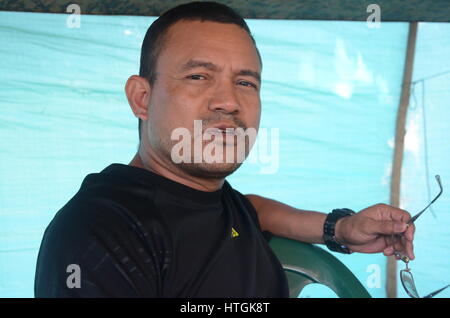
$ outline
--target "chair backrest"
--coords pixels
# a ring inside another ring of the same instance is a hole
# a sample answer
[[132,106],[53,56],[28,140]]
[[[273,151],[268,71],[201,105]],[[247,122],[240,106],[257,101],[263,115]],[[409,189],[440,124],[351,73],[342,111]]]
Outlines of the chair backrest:
[[290,297],[296,298],[304,287],[311,283],[316,283],[325,285],[332,289],[340,298],[370,298],[371,296],[352,272],[341,262],[337,258],[327,251],[317,246],[289,239],[273,236],[270,241],[269,244],[280,261],[284,269],[289,283]]

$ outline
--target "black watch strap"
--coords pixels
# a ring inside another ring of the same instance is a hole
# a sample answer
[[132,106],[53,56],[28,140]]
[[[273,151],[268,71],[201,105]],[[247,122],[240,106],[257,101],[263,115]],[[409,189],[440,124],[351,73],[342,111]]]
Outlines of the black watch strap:
[[336,209],[332,210],[332,212],[327,215],[324,225],[323,232],[323,238],[324,242],[328,248],[332,251],[338,252],[346,254],[352,254],[351,250],[346,246],[337,242],[335,235],[335,227],[338,220],[345,217],[355,214],[355,212],[349,209],[344,208],[340,209]]

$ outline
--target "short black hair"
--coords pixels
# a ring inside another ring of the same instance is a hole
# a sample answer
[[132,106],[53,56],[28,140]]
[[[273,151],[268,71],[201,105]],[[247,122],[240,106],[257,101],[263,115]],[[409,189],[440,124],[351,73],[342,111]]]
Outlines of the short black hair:
[[[261,64],[262,66],[262,60],[255,41],[245,20],[235,11],[231,8],[223,4],[215,2],[202,2],[198,1],[184,4],[175,7],[165,12],[151,24],[147,31],[142,44],[140,62],[140,68],[139,75],[147,79],[152,86],[155,81],[157,76],[156,69],[156,64],[158,56],[162,49],[164,37],[169,27],[181,20],[196,21],[209,21],[223,23],[234,24],[245,30],[249,35],[255,46]],[[141,119],[139,119],[139,140],[141,140]]]

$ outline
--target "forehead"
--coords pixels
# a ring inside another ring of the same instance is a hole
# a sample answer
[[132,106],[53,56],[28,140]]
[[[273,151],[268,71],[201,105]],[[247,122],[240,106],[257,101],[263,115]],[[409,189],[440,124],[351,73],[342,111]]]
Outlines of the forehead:
[[255,45],[247,32],[239,26],[234,24],[213,22],[209,21],[190,21],[182,20],[177,22],[168,29],[164,39],[164,43],[158,58],[158,66],[165,67],[169,66],[174,67],[184,64],[187,60],[196,59],[207,60],[220,65],[232,65],[238,68],[249,68],[259,72],[261,67]]

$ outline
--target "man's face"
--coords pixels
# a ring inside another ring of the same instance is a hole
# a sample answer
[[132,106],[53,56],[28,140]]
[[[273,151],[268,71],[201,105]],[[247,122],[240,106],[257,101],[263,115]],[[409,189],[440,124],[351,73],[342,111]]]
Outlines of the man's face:
[[[184,127],[190,131],[191,141],[191,163],[183,163],[175,164],[178,168],[192,176],[207,178],[223,178],[236,170],[241,164],[235,156],[231,163],[225,159],[225,153],[232,150],[237,154],[237,143],[223,142],[229,134],[223,134],[216,128],[239,127],[245,130],[251,127],[258,131],[260,118],[260,83],[258,78],[261,72],[261,67],[255,46],[247,33],[237,25],[212,22],[190,21],[180,21],[170,27],[166,34],[161,52],[158,57],[156,67],[157,77],[151,89],[148,111],[148,122],[144,134],[147,134],[152,152],[167,164],[175,165],[171,157],[172,147],[180,141],[171,139],[171,135],[175,128]],[[211,139],[202,141],[202,150],[211,142],[216,147],[221,147],[224,154],[222,162],[210,163],[206,162],[194,163],[194,138],[203,138],[194,134],[194,120],[202,120],[202,134],[207,128],[214,133]],[[248,143],[244,154],[247,156],[249,151]],[[219,134],[221,138],[213,138]]]

